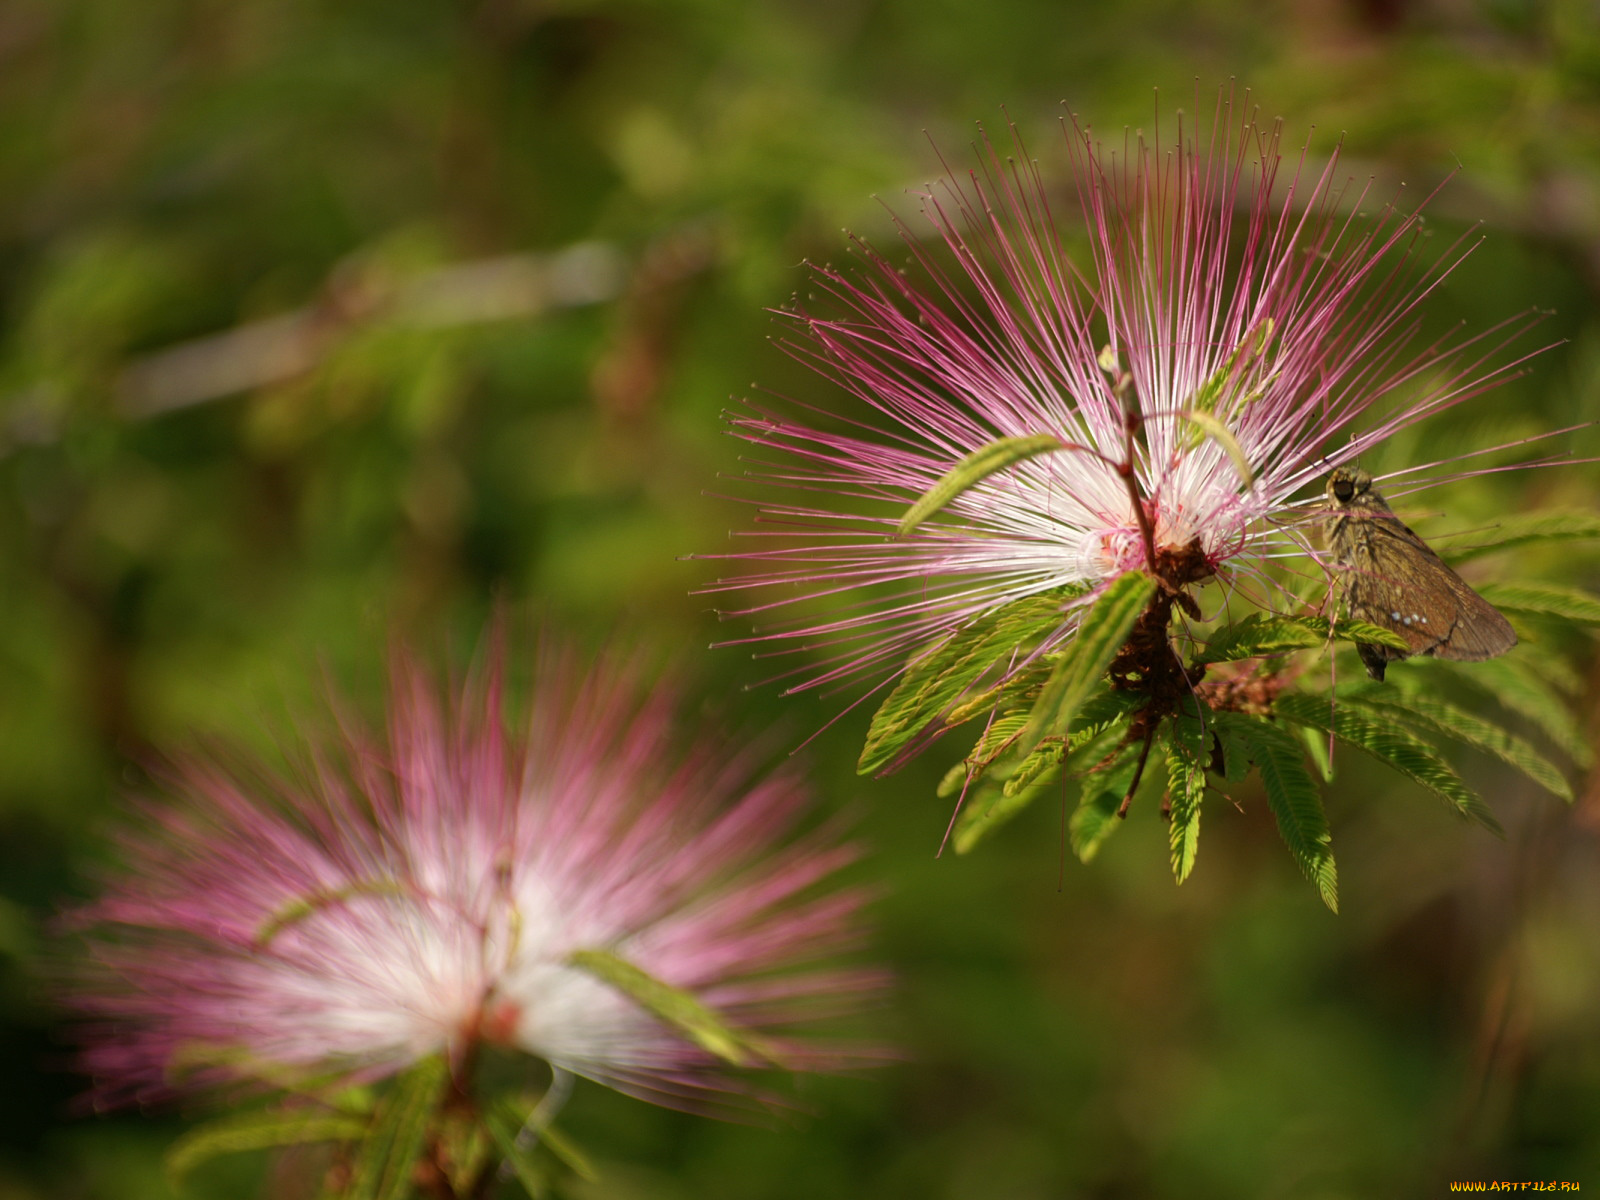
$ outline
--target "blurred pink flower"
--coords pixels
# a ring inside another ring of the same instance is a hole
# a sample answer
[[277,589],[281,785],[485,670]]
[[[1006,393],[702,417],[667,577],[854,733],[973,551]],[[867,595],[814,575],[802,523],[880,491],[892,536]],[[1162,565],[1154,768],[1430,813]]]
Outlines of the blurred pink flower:
[[[838,305],[839,315],[792,312],[806,338],[787,347],[855,397],[843,413],[810,426],[764,410],[735,413],[735,433],[784,457],[752,466],[751,477],[804,498],[760,506],[757,549],[721,557],[757,564],[714,590],[765,590],[759,600],[723,615],[778,618],[747,639],[770,653],[820,650],[825,658],[790,670],[794,691],[893,666],[982,614],[1021,597],[1079,584],[1046,651],[1073,632],[1078,610],[1120,572],[1151,565],[1122,463],[1130,463],[1156,549],[1188,557],[1189,569],[1249,579],[1271,558],[1306,552],[1295,493],[1394,433],[1503,381],[1518,367],[1499,352],[1536,317],[1519,316],[1481,335],[1418,344],[1419,306],[1470,249],[1465,237],[1433,257],[1415,254],[1422,218],[1386,205],[1367,218],[1368,185],[1352,196],[1340,178],[1338,149],[1317,169],[1302,155],[1283,179],[1279,124],[1259,126],[1247,99],[1241,116],[1224,93],[1207,135],[1180,128],[1169,148],[1139,137],[1111,154],[1076,119],[1065,128],[1089,253],[1072,257],[1036,166],[1018,141],[1015,159],[987,144],[983,167],[921,194],[922,210],[945,247],[942,255],[903,229],[912,271],[858,241],[864,272],[816,268],[816,287]],[[999,439],[1043,434],[1067,445],[992,473],[908,535],[896,536],[897,521],[962,459]]]
[[[776,850],[807,802],[801,783],[790,773],[755,782],[754,754],[703,738],[684,756],[673,751],[670,697],[615,660],[593,663],[546,651],[519,734],[510,733],[498,666],[444,707],[415,667],[396,667],[387,740],[347,729],[313,750],[315,764],[296,782],[194,761],[175,770],[181,805],[148,808],[149,829],[126,836],[124,872],[74,922],[87,926],[90,965],[72,1000],[88,1017],[84,1063],[106,1105],[161,1095],[173,1088],[300,1069],[378,1079],[439,1051],[463,1061],[480,1042],[515,1047],[563,1069],[662,1103],[698,1103],[735,1086],[715,1060],[612,987],[569,962],[575,950],[604,949],[697,998],[730,1025],[765,1037],[784,1066],[821,1067],[838,1060],[821,1044],[785,1038],[784,1029],[852,1007],[876,983],[873,974],[821,965],[858,938],[860,893],[816,887],[855,855],[822,832]],[[195,1077],[174,1082],[174,1070],[198,1063]]]

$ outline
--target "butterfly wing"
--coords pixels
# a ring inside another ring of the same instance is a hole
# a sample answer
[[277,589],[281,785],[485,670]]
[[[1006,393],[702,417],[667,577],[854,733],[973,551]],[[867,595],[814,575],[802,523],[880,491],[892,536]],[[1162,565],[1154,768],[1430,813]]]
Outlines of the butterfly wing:
[[1415,533],[1390,514],[1346,518],[1361,524],[1343,537],[1342,555],[1349,567],[1347,585],[1351,615],[1397,634],[1407,643],[1408,651],[1372,647],[1390,660],[1416,654],[1465,661],[1484,660],[1505,652],[1516,644],[1516,635],[1505,618],[1478,594]]
[[1435,657],[1464,661],[1479,661],[1495,657],[1511,649],[1517,642],[1516,634],[1505,617],[1449,567],[1441,562],[1458,605],[1458,620],[1451,634],[1430,652]]

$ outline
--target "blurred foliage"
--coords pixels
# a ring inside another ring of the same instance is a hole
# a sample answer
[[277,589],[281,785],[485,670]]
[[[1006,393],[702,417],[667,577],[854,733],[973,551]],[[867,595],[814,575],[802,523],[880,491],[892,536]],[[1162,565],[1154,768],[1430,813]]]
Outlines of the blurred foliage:
[[[1104,132],[1132,123],[1234,75],[1321,153],[1338,133],[1385,197],[1404,179],[1419,197],[1462,168],[1430,211],[1440,238],[1482,219],[1489,239],[1437,294],[1432,319],[1487,326],[1529,305],[1558,310],[1543,328],[1566,340],[1519,380],[1386,453],[1404,464],[1600,416],[1600,25],[1586,0],[1085,1],[913,0],[253,0],[12,0],[0,9],[0,673],[0,1183],[3,1200],[164,1198],[160,1152],[186,1125],[182,1113],[75,1118],[65,1038],[32,965],[55,902],[89,888],[121,795],[144,788],[153,757],[212,736],[254,747],[322,704],[328,678],[370,701],[392,637],[467,654],[497,598],[599,639],[620,625],[685,661],[714,712],[770,672],[737,652],[701,653],[719,630],[694,590],[708,568],[675,556],[717,548],[746,512],[719,497],[718,475],[739,470],[718,410],[751,383],[815,400],[822,387],[767,344],[770,308],[806,284],[800,261],[841,254],[840,226],[892,240],[881,206],[943,168],[922,131],[957,164],[976,120],[1017,119],[1047,170],[1065,171],[1050,123],[1062,98]],[[1584,781],[1571,811],[1491,761],[1469,763],[1508,831],[1506,843],[1445,819],[1420,793],[1347,754],[1327,803],[1344,865],[1338,919],[1299,881],[1256,791],[1209,817],[1206,863],[1175,889],[1153,804],[1089,867],[1059,865],[1064,834],[1044,803],[1008,825],[973,859],[934,858],[949,810],[930,800],[944,765],[929,758],[888,781],[857,781],[852,768],[867,716],[855,710],[807,751],[828,805],[854,807],[878,852],[862,871],[886,882],[881,952],[901,978],[888,1031],[905,1060],[871,1077],[806,1082],[792,1124],[756,1130],[691,1119],[581,1086],[563,1122],[602,1167],[584,1197],[1351,1197],[1441,1194],[1448,1178],[1570,1179],[1600,1187],[1600,789]],[[1466,531],[1527,507],[1593,507],[1595,469],[1562,466],[1428,492],[1426,504]],[[802,739],[838,711],[756,687],[737,701],[740,720]],[[281,1196],[266,1162],[244,1158],[193,1180],[200,1197]],[[1557,547],[1534,578],[1595,586],[1593,561]],[[1600,677],[1579,681],[1592,737]],[[1564,448],[1595,455],[1600,437],[1583,430]]]

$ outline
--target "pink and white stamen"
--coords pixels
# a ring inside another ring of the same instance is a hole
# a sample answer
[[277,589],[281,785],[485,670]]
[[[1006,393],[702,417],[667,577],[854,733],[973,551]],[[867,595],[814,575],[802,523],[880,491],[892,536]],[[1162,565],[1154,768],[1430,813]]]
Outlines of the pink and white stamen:
[[656,1102],[702,1107],[741,1086],[712,1057],[615,988],[572,964],[575,950],[606,950],[699,999],[733,1027],[760,1033],[786,1067],[819,1069],[845,1060],[802,1027],[855,1006],[881,981],[873,972],[828,964],[859,941],[861,892],[832,886],[831,876],[855,855],[825,829],[784,843],[809,799],[793,772],[760,778],[755,753],[706,737],[679,751],[668,692],[612,657],[595,662],[546,649],[520,727],[509,732],[499,668],[492,667],[446,704],[413,666],[397,666],[386,738],[347,727],[313,745],[313,764],[293,778],[193,761],[174,771],[179,803],[148,806],[103,897],[71,918],[86,940],[88,964],[68,998],[87,1018],[83,1064],[105,1106],[162,1097],[177,1089],[304,1073],[380,1079],[435,1053],[466,1061],[480,1044],[501,1045]]
[[[765,486],[757,521],[758,548],[721,556],[744,568],[712,590],[751,594],[751,602],[723,614],[757,619],[756,635],[731,642],[805,657],[782,675],[795,691],[889,672],[955,630],[1011,600],[1075,584],[1088,589],[1063,603],[1061,626],[1042,651],[1072,636],[1079,610],[1120,573],[1147,565],[1147,549],[1120,464],[1129,462],[1158,550],[1199,541],[1214,572],[1234,581],[1264,577],[1271,559],[1306,553],[1306,538],[1287,521],[1307,505],[1295,493],[1395,433],[1510,378],[1525,360],[1504,350],[1537,316],[1525,313],[1478,335],[1421,339],[1421,306],[1476,242],[1467,234],[1437,254],[1419,254],[1422,216],[1385,203],[1366,216],[1371,184],[1356,187],[1341,172],[1338,149],[1317,164],[1306,150],[1285,162],[1280,123],[1266,124],[1221,94],[1206,134],[1179,120],[1172,143],[1131,134],[1111,153],[1075,118],[1063,124],[1076,194],[1074,229],[1088,250],[1074,255],[1041,172],[1016,138],[1016,156],[1003,156],[985,137],[979,167],[918,194],[934,238],[926,242],[900,224],[910,261],[903,266],[856,240],[857,269],[814,268],[814,284],[829,312],[786,312],[801,334],[785,347],[844,388],[849,400],[811,425],[749,404],[731,417],[736,435],[779,455],[753,460],[748,476]],[[982,480],[908,535],[896,536],[899,518],[963,459],[999,439],[1051,434],[1068,447],[1019,462]]]

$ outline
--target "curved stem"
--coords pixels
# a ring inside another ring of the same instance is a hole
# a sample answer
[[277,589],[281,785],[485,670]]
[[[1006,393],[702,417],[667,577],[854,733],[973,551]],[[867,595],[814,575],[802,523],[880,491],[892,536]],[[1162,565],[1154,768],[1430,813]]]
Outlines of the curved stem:
[[1154,539],[1154,531],[1144,506],[1134,467],[1133,440],[1135,435],[1142,427],[1143,418],[1137,412],[1127,411],[1125,415],[1124,436],[1124,459],[1115,468],[1127,487],[1132,504],[1134,517],[1139,528],[1146,555],[1147,565],[1153,574],[1157,573],[1156,549]]

